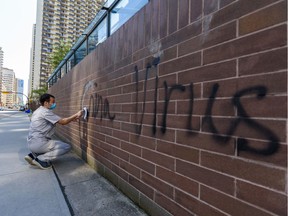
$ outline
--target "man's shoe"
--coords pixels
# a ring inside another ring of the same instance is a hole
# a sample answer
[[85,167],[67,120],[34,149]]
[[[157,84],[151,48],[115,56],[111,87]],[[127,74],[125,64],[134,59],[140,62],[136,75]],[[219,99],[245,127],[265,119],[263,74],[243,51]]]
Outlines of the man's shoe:
[[32,161],[33,164],[37,166],[41,169],[48,169],[52,167],[51,163],[39,160],[40,159],[36,158]]
[[35,158],[32,153],[29,153],[29,154],[24,157],[24,158],[30,165],[34,165],[32,162]]

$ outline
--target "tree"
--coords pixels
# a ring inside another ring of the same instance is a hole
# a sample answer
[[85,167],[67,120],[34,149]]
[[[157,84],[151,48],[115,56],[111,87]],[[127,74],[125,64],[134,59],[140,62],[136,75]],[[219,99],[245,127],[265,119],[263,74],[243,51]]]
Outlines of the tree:
[[64,40],[60,40],[60,43],[58,43],[53,47],[53,51],[52,52],[49,56],[48,59],[48,63],[50,66],[51,72],[57,68],[57,67],[61,62],[64,58],[66,54],[70,51],[71,45],[71,43],[69,42],[65,42]]
[[48,89],[47,85],[46,87],[40,88],[36,90],[32,90],[30,97],[30,99],[35,100],[39,100],[40,96],[45,93],[47,93]]
[[29,98],[29,106],[32,110],[33,111],[37,109],[40,105],[39,100],[40,96],[44,94],[45,93],[47,93],[48,89],[47,85],[46,87],[40,88],[36,90],[32,90],[31,94]]

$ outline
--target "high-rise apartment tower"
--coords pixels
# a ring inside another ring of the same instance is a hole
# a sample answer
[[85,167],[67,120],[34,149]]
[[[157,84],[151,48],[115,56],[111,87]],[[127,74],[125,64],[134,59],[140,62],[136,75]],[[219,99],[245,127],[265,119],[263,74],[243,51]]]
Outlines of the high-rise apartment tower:
[[4,53],[1,46],[0,48],[0,70],[3,66]]
[[[10,92],[15,91],[15,74],[13,70],[11,69],[6,68],[2,68],[2,91],[8,91]],[[14,104],[15,103],[14,96],[13,94],[3,94],[2,92],[2,102],[4,105],[5,106],[12,107]]]
[[104,0],[37,0],[37,12],[36,25],[33,29],[33,40],[31,54],[31,60],[29,88],[29,95],[32,90],[46,86],[46,81],[52,70],[49,66],[48,58],[54,47],[62,40],[66,43],[70,43],[73,44],[79,37],[87,26],[88,26],[99,10]]
[[2,93],[1,95],[2,87],[2,73],[3,63],[4,57],[4,53],[1,47],[0,48],[0,106],[2,106]]

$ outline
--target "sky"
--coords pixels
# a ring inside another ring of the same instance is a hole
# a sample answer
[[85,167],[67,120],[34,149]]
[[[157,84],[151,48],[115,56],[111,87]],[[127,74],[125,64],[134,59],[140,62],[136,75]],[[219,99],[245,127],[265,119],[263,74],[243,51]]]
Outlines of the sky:
[[32,44],[32,29],[33,25],[36,21],[37,0],[0,0],[0,45],[4,53],[4,60],[3,67],[11,69],[15,72],[16,78],[24,79],[24,94],[28,95],[28,83],[30,67],[30,51]]

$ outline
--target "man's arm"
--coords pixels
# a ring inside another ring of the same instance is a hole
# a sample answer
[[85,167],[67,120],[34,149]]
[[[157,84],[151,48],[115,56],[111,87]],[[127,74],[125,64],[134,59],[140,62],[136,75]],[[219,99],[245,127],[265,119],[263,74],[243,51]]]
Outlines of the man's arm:
[[83,110],[79,111],[73,115],[69,117],[60,119],[57,123],[62,124],[60,125],[65,125],[71,122],[72,121],[74,121],[78,119],[82,116],[82,111]]

